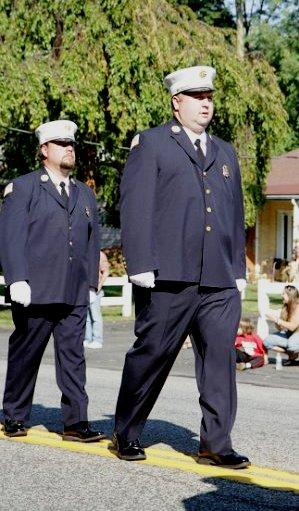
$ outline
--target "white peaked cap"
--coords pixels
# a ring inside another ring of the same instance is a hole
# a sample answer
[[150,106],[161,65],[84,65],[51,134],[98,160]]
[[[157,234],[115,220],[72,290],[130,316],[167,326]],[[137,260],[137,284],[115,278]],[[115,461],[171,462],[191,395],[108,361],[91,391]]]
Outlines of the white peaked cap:
[[42,124],[34,131],[39,141],[39,145],[41,145],[52,140],[59,140],[70,141],[75,142],[75,134],[78,128],[74,122],[67,120],[57,120]]
[[194,66],[192,67],[180,69],[167,75],[164,80],[165,85],[171,94],[172,96],[181,92],[188,91],[192,92],[203,91],[214,91],[213,80],[216,75],[216,71],[213,67],[205,66]]

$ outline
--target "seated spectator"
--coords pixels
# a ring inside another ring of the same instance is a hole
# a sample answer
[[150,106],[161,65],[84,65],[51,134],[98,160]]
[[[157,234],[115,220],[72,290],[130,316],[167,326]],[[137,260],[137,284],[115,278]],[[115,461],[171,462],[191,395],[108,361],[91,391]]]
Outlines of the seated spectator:
[[292,253],[292,259],[290,262],[287,266],[285,270],[286,277],[288,282],[299,282],[299,245],[296,245]]
[[265,361],[264,357],[265,351],[262,339],[254,332],[254,326],[250,319],[244,318],[240,322],[235,343],[236,350],[237,364],[236,366],[238,370],[242,370],[261,367],[264,365]]
[[280,313],[277,311],[270,310],[266,315],[267,319],[274,322],[277,329],[277,331],[264,339],[264,344],[267,350],[270,349],[280,352],[285,352],[288,354],[290,362],[297,359],[299,352],[299,293],[296,287],[288,284],[284,289],[282,294],[283,306]]

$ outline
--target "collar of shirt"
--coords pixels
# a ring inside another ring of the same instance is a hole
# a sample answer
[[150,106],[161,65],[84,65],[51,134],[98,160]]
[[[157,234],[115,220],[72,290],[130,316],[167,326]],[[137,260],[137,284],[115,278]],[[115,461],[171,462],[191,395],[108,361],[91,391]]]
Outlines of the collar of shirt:
[[60,184],[62,181],[65,182],[65,186],[66,192],[69,196],[69,188],[70,180],[68,176],[64,178],[60,177],[52,171],[47,167],[45,167],[48,173],[50,178],[60,195],[61,195],[61,189]]
[[197,150],[197,148],[195,145],[195,141],[199,139],[200,139],[201,143],[201,147],[202,147],[206,148],[207,140],[207,134],[204,130],[199,136],[199,134],[194,132],[188,128],[187,127],[183,127],[187,135],[191,141],[195,149]]

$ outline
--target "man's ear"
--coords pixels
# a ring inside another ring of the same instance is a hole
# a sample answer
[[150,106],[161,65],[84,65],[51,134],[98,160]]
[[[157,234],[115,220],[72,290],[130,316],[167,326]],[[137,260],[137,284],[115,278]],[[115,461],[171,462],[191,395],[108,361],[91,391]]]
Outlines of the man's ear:
[[40,150],[42,154],[45,157],[43,158],[47,158],[47,148],[48,150],[47,144],[43,144],[40,146]]
[[174,111],[178,111],[179,107],[179,105],[180,99],[178,95],[174,95],[171,100],[172,102],[172,106]]

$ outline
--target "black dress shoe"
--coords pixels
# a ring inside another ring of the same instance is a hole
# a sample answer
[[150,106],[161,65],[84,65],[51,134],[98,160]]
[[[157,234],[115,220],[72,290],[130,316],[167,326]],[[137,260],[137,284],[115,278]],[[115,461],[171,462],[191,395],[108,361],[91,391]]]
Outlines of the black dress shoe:
[[113,445],[116,451],[117,451],[117,455],[120,459],[128,461],[145,460],[146,458],[145,452],[143,448],[142,448],[138,439],[131,441],[127,441],[121,438],[118,433],[114,432],[112,438]]
[[97,442],[106,437],[104,433],[100,431],[95,431],[90,428],[87,421],[83,421],[77,423],[70,426],[65,426],[64,431],[62,435],[62,439],[66,441],[72,441],[88,443],[89,442]]
[[3,429],[6,436],[12,437],[16,437],[27,436],[27,431],[24,425],[24,421],[10,419],[6,419],[4,423]]
[[206,465],[210,465],[222,467],[222,468],[239,469],[245,468],[251,465],[251,464],[248,458],[233,451],[229,454],[225,455],[216,454],[209,451],[204,451],[198,453],[197,463]]

